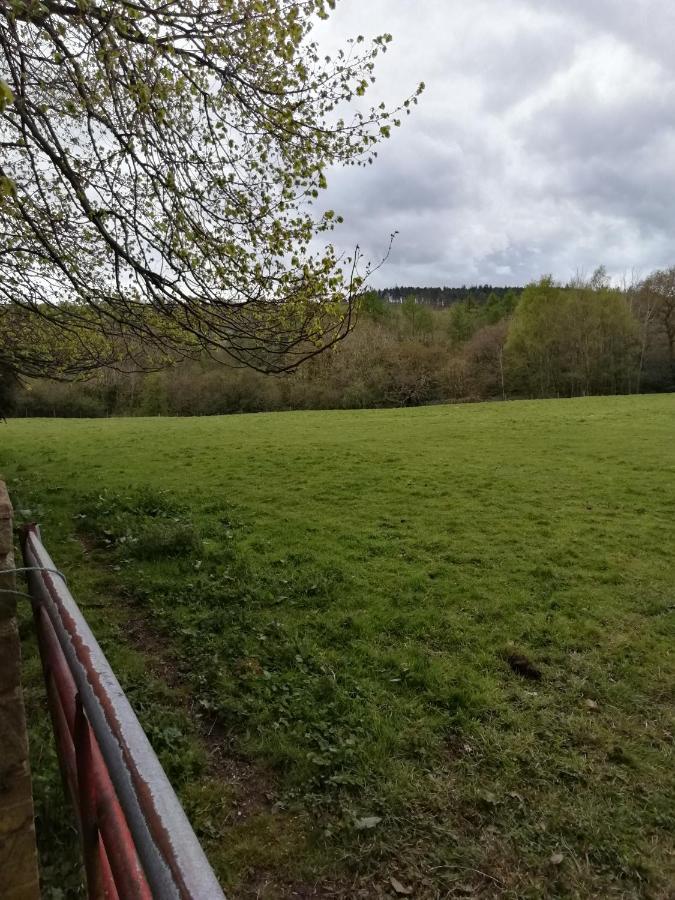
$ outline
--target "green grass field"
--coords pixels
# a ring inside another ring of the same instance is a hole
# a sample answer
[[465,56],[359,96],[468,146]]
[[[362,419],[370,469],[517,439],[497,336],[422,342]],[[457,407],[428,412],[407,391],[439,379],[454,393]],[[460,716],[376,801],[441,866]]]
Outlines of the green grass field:
[[[672,395],[488,404],[406,410],[268,414],[197,419],[13,420],[0,431],[0,471],[8,481],[18,516],[41,521],[46,546],[61,565],[173,780],[224,886],[232,898],[341,897],[509,897],[673,897],[674,869],[675,399]],[[47,898],[78,896],[73,834],[61,800],[28,611],[23,612],[27,691]]]

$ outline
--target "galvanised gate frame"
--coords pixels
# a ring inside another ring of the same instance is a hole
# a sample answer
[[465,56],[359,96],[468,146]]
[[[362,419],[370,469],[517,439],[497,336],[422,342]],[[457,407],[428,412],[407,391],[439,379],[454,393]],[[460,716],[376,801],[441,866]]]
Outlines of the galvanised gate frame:
[[22,529],[22,546],[61,769],[78,816],[90,899],[126,900],[224,900],[223,893],[161,765],[103,653],[68,588],[43,545],[38,527],[30,524]]

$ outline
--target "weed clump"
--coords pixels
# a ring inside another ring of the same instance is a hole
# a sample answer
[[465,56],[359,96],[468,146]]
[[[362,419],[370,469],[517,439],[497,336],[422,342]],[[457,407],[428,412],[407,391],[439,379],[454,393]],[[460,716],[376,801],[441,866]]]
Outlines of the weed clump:
[[141,560],[159,560],[167,558],[183,558],[192,556],[201,548],[201,541],[199,532],[190,518],[189,510],[180,504],[165,491],[143,488],[124,494],[106,491],[85,497],[76,516],[79,531],[91,539],[98,547],[118,551],[120,555]]

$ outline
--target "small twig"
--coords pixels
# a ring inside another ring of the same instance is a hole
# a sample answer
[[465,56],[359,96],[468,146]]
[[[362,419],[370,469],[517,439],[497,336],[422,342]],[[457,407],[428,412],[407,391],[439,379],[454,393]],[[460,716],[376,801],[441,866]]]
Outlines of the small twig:
[[496,877],[477,869],[470,867],[455,865],[441,865],[439,866],[431,867],[429,871],[435,871],[441,869],[451,869],[470,872],[477,874],[490,880],[504,887],[504,882]]

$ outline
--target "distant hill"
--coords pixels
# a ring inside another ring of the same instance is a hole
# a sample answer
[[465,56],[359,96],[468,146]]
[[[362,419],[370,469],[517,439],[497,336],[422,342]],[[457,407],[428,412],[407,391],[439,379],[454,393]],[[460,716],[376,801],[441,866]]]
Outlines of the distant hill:
[[438,307],[446,307],[464,301],[472,301],[480,304],[487,302],[491,295],[500,298],[510,293],[518,295],[524,290],[521,286],[507,287],[486,284],[482,285],[455,287],[428,287],[396,286],[375,291],[381,298],[393,303],[402,303],[408,296],[413,296],[418,303]]

